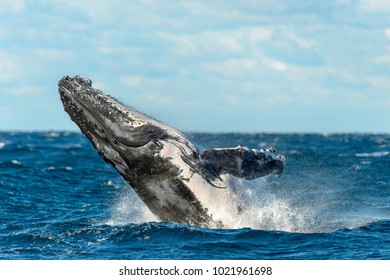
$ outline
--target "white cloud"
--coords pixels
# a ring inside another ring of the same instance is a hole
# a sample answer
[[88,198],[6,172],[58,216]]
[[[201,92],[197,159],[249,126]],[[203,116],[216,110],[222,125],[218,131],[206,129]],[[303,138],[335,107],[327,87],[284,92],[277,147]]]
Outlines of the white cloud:
[[0,28],[0,39],[3,39],[7,36],[8,32],[5,28],[1,27]]
[[287,38],[288,38],[298,45],[300,47],[304,49],[309,49],[313,47],[315,45],[315,41],[312,39],[303,38],[295,33],[296,32],[286,32],[285,34]]
[[222,96],[224,101],[229,105],[237,108],[241,106],[242,105],[242,101],[240,97],[239,99],[239,96],[232,94],[226,94]]
[[161,78],[154,78],[145,76],[137,75],[122,75],[119,79],[121,84],[127,87],[137,87],[143,90],[141,91],[143,92],[160,92],[167,84],[167,79]]
[[133,76],[125,75],[120,77],[120,82],[124,85],[128,87],[141,87],[142,85],[142,77],[137,75]]
[[[180,12],[207,20],[211,19],[213,23],[218,22],[251,22],[259,19],[258,15],[251,13],[243,12],[240,10],[247,8],[252,11],[251,5],[242,1],[239,6],[232,4],[227,1],[185,1],[177,1],[175,6],[179,9]],[[258,6],[258,3],[254,5]]]
[[155,7],[159,5],[159,3],[160,5],[159,0],[140,0],[141,3],[146,6],[151,7]]
[[184,55],[194,55],[198,54],[199,50],[199,48],[195,39],[194,36],[186,35],[177,35],[165,33],[160,33],[159,36],[163,39],[169,41],[173,44],[173,48],[169,50],[171,50],[171,52]]
[[390,28],[388,28],[384,30],[385,35],[389,40],[390,38]]
[[62,59],[67,60],[75,58],[72,52],[68,50],[64,50],[51,48],[37,48],[32,51],[39,57],[47,59]]
[[390,81],[388,77],[386,76],[381,76],[377,75],[379,76],[373,76],[365,77],[364,80],[368,82],[374,89],[386,92],[386,96],[387,95],[389,94],[387,93],[390,88]]
[[272,68],[278,71],[283,71],[287,70],[287,65],[285,63],[278,61],[275,62],[271,64],[271,68]]
[[163,96],[159,94],[144,94],[143,97],[146,101],[154,104],[155,105],[157,104],[167,106],[171,105],[176,104],[172,99],[167,96]]
[[187,55],[204,54],[242,53],[248,51],[249,47],[258,45],[257,43],[271,40],[273,34],[273,30],[268,28],[254,27],[249,27],[245,28],[238,28],[229,30],[207,31],[196,34],[179,35],[170,33],[160,33],[160,37],[175,44],[172,52],[179,53]]
[[164,33],[160,35],[162,38],[172,42],[174,45],[172,52],[181,54],[186,55],[195,55],[209,53],[224,53],[228,52],[233,53],[242,52],[242,46],[237,38],[231,34],[224,32],[207,32],[202,34],[190,35],[177,35]]
[[0,81],[3,82],[10,80],[12,78],[13,72],[14,71],[16,67],[16,63],[10,57],[10,56],[3,52],[0,52]]
[[22,87],[17,87],[4,90],[5,93],[15,96],[23,96],[36,95],[40,95],[44,93],[45,89],[41,87],[35,86],[20,86]]
[[262,41],[266,41],[270,40],[273,34],[273,30],[269,29],[270,28],[256,27],[251,27],[253,28],[249,28],[248,33],[249,36],[248,36],[251,43],[256,43]]
[[[71,7],[76,10],[84,12],[89,18],[95,21],[104,22],[104,21],[108,22],[118,18],[118,13],[123,11],[120,6],[121,6],[121,2],[115,1],[104,1],[86,0],[81,1],[63,1],[64,4],[60,4],[67,7]],[[128,7],[127,5],[123,5],[122,4],[123,8]]]
[[97,50],[100,54],[114,54],[123,55],[135,53],[147,52],[149,50],[146,48],[138,47],[122,46],[124,47],[116,46],[118,47],[99,46]]
[[383,55],[375,57],[373,61],[375,62],[373,63],[380,64],[390,64],[390,54],[385,54],[387,55]]
[[51,40],[53,40],[53,38],[62,39],[68,39],[72,34],[67,33],[64,29],[62,32],[60,32],[54,31],[49,28],[45,29],[41,29],[31,26],[25,26],[21,28],[21,34],[24,38],[32,40],[39,40],[42,42],[47,42]]
[[214,14],[212,9],[210,5],[206,5],[198,1],[186,1],[182,3],[182,4],[186,11],[191,14],[202,16],[202,17],[207,16]]
[[14,13],[18,13],[23,11],[25,6],[25,1],[23,0],[11,0],[13,1],[7,0],[0,0],[0,14],[5,13],[5,14]]
[[390,11],[390,1],[386,0],[362,0],[360,3],[360,7],[362,11],[369,12],[382,13]]
[[221,50],[224,48],[229,51],[232,52],[240,52],[242,51],[242,47],[240,43],[237,39],[232,36],[226,35],[228,36],[223,35],[221,36],[216,36],[215,41],[215,45],[216,49],[220,49]]
[[351,5],[352,3],[350,2],[355,0],[335,0],[334,4],[337,6]]
[[373,62],[377,64],[390,64],[390,46],[386,46],[387,52],[381,55],[376,56],[373,58]]
[[211,63],[202,63],[202,67],[208,71],[210,71],[218,73],[228,77],[246,77],[248,73],[253,71],[258,65],[257,61],[253,59],[228,59],[223,61]]

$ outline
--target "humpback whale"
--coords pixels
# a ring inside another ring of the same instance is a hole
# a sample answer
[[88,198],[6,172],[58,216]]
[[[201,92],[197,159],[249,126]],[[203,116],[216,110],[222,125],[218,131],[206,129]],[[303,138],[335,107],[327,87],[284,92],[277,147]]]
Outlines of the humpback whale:
[[92,81],[82,76],[69,77],[65,76],[58,82],[58,89],[64,109],[78,126],[83,134],[91,141],[95,149],[104,160],[115,168],[134,190],[139,197],[159,220],[193,225],[203,227],[219,227],[223,224],[218,218],[218,205],[225,203],[221,200],[222,194],[226,189],[225,176],[232,176],[249,180],[271,174],[282,175],[285,158],[281,155],[276,155],[273,149],[262,150],[251,149],[242,146],[226,148],[202,149],[192,142],[181,132],[121,103],[114,98],[97,89],[92,87]]

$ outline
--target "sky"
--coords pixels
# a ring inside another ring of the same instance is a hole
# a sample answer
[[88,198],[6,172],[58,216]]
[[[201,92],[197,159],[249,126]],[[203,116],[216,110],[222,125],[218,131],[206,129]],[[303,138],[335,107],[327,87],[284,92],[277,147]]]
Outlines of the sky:
[[163,122],[186,132],[223,132],[340,133],[347,132],[390,133],[390,0],[334,0],[322,1],[284,0],[202,1],[180,0],[173,1],[145,0],[134,1],[64,0],[41,1],[37,0],[0,0],[0,131],[29,130],[78,130],[64,111],[57,90],[57,82],[64,76],[82,75],[91,79],[94,86],[115,97],[123,103],[150,115]]

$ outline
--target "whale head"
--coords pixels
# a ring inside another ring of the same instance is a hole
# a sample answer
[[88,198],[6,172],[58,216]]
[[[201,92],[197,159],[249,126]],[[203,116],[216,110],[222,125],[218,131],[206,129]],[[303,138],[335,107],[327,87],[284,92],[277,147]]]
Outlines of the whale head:
[[58,81],[59,91],[65,110],[70,116],[73,121],[78,125],[81,130],[93,143],[96,146],[103,142],[116,143],[132,147],[138,147],[147,144],[152,138],[164,138],[164,129],[158,129],[153,124],[153,119],[141,113],[124,106],[116,100],[108,95],[97,89],[92,88],[92,83],[89,79],[79,76],[72,78],[67,76]]

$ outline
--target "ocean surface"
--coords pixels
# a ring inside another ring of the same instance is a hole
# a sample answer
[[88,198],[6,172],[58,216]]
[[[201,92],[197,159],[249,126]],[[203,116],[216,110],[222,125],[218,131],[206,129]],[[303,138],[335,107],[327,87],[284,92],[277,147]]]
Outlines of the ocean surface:
[[333,259],[390,259],[390,134],[370,134],[186,134],[196,143],[206,148],[245,145],[251,148],[266,148],[271,146],[286,157],[285,171],[280,178],[272,176],[251,181],[237,180],[231,181],[250,210],[236,220],[230,220],[230,226],[222,229],[204,228],[157,221],[119,174],[99,157],[88,140],[82,134],[63,132],[25,133],[0,132],[0,259],[53,259],[57,260],[78,259],[267,259],[320,259],[324,260]]

